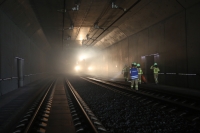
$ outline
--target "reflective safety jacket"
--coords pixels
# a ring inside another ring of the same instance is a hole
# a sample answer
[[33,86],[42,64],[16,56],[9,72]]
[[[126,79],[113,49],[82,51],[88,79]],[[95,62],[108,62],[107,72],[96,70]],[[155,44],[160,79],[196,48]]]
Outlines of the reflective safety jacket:
[[157,67],[151,66],[150,70],[151,69],[153,69],[154,73],[158,74],[157,73],[161,70]]
[[129,67],[125,66],[122,71],[122,73],[127,72],[128,72],[128,68]]
[[138,79],[138,69],[136,68],[131,68],[130,71],[130,78],[133,79]]
[[139,75],[143,74],[143,72],[141,68],[137,68],[138,70],[138,74],[141,74]]

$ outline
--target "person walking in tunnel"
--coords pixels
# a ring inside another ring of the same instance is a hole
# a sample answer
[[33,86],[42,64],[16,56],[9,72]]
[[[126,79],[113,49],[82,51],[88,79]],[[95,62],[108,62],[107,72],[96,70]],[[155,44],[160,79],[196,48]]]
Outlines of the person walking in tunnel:
[[135,83],[135,90],[138,90],[138,69],[136,67],[136,63],[132,63],[132,68],[130,70],[131,86],[131,89],[133,89]]
[[151,66],[150,69],[153,69],[154,75],[154,80],[157,85],[158,83],[158,73],[160,70],[157,64],[158,63],[153,63],[155,64]]
[[124,76],[124,80],[127,81],[128,81],[128,73],[129,67],[126,65],[125,65],[122,71],[122,73]]
[[138,74],[138,83],[141,84],[141,76],[143,73],[142,68],[141,70],[140,64],[137,64]]

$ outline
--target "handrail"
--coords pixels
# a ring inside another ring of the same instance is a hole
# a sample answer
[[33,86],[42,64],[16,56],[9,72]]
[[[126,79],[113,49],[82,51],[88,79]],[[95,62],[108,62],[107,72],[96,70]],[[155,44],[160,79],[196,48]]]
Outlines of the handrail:
[[[15,79],[18,79],[18,77],[6,77],[8,78],[4,78],[0,79],[0,82],[3,81]],[[24,75],[24,77],[35,76],[36,75],[43,74],[45,73],[35,73],[37,74],[32,74]]]

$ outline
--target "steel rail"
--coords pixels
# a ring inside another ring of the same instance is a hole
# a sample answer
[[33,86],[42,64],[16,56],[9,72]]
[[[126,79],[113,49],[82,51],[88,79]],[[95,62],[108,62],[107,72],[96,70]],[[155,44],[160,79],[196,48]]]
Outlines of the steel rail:
[[[153,96],[153,95],[138,91],[134,91],[134,92],[137,92],[135,93],[143,95],[159,100],[163,100],[161,101],[167,102],[169,103],[178,105],[182,107],[187,107],[185,108],[191,109],[196,111],[200,111],[200,108],[198,107],[187,105],[186,104],[171,100],[161,97],[157,96]],[[102,83],[100,84],[105,84],[109,85],[123,89],[130,90],[128,91],[133,91],[133,90],[128,89],[125,87],[109,83],[107,83],[104,81],[99,80],[97,79],[91,78],[87,79],[82,77],[81,78],[94,83],[95,80],[96,82],[100,82],[99,84]],[[93,80],[93,81],[89,81],[92,80]],[[97,84],[99,83],[95,83]]]
[[[198,96],[196,94],[196,96],[189,94],[191,95],[187,94],[183,94],[179,93],[175,92],[177,93],[173,92],[173,93],[169,91],[161,91],[156,88],[153,90],[150,89],[153,87],[147,88],[143,86],[140,86],[141,90],[144,91],[148,91],[150,93],[160,93],[162,95],[169,95],[175,97],[179,97],[183,99],[187,99],[191,100],[196,101],[198,100],[200,103],[200,100]],[[129,86],[129,87],[131,86],[125,83],[110,81],[105,81],[108,82],[121,85],[124,86]]]
[[98,133],[98,132],[92,121],[90,119],[86,112],[82,106],[79,100],[76,95],[74,90],[75,90],[69,81],[68,80],[66,81],[69,87],[69,88],[74,96],[74,97],[79,105],[80,107],[87,119],[90,124],[91,125],[94,132],[94,133]]
[[49,91],[52,87],[55,81],[53,81],[49,87],[42,100],[36,110],[30,121],[26,127],[23,133],[28,133],[33,122],[38,112],[46,97]]

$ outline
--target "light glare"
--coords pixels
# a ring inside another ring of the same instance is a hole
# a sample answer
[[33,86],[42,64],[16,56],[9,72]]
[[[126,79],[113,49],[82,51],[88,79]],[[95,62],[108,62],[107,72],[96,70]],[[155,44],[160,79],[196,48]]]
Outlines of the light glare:
[[88,70],[91,71],[93,69],[90,65],[90,67],[88,67]]
[[76,66],[75,69],[76,71],[80,70],[80,66]]
[[81,56],[80,56],[79,60],[80,58],[80,62],[81,61],[85,59],[85,56],[83,55]]

